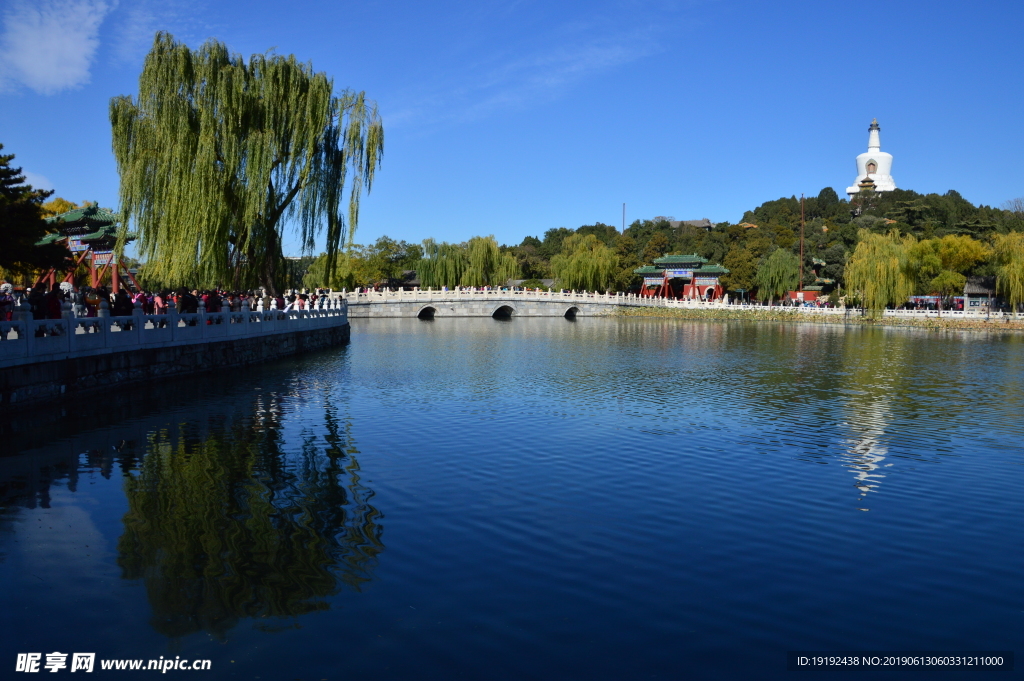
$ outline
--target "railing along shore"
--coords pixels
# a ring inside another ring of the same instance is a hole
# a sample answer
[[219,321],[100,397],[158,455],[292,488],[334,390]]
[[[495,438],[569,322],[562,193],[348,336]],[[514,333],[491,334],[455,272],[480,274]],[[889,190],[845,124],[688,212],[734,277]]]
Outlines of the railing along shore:
[[[858,316],[863,314],[862,308],[844,307],[787,306],[778,305],[770,306],[755,304],[717,301],[685,300],[642,296],[630,293],[607,293],[576,291],[503,290],[497,289],[487,290],[457,289],[446,290],[407,290],[357,292],[342,292],[338,294],[352,305],[388,302],[429,302],[448,301],[452,302],[487,299],[497,302],[505,300],[520,300],[534,302],[582,302],[612,306],[673,308],[680,309],[716,309],[736,311],[767,311],[812,315]],[[1001,320],[1014,317],[1013,313],[1006,313],[999,311],[888,309],[883,311],[884,317],[917,318],[940,318],[982,320]]]
[[17,310],[15,321],[0,322],[0,368],[41,362],[142,349],[206,343],[341,326],[347,323],[348,304],[343,298],[321,299],[312,308],[304,310],[264,310],[261,303],[256,309],[251,309],[247,301],[236,311],[206,312],[202,304],[197,313],[179,313],[171,302],[166,315],[144,314],[140,305],[136,305],[133,315],[111,317],[106,301],[102,302],[97,317],[73,317],[70,304],[65,302],[61,319],[33,320],[25,304]]
[[[437,290],[342,292],[321,298],[308,310],[249,309],[247,300],[239,311],[206,312],[201,305],[198,313],[178,313],[172,303],[166,315],[146,315],[137,305],[132,316],[111,317],[106,302],[102,303],[98,317],[73,317],[69,303],[65,303],[61,319],[33,320],[25,304],[19,308],[14,321],[0,323],[0,368],[66,358],[184,344],[195,344],[343,325],[348,322],[348,306],[395,302],[466,302],[482,300],[566,303],[580,303],[610,307],[651,307],[673,309],[747,311],[770,311],[797,315],[860,316],[864,312],[858,308],[799,306],[768,306],[719,301],[682,300],[641,296],[636,294],[568,291],[452,289],[447,291]],[[884,318],[932,318],[997,321],[1014,318],[1014,313],[952,310],[898,310],[884,310]]]

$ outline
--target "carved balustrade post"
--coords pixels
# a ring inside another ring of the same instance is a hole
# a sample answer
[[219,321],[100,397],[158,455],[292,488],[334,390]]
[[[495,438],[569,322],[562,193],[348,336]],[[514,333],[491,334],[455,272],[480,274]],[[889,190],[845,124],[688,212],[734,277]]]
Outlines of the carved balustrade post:
[[241,322],[243,326],[242,331],[243,335],[248,335],[250,329],[249,325],[251,312],[250,300],[247,298],[242,301],[240,308],[241,316]]

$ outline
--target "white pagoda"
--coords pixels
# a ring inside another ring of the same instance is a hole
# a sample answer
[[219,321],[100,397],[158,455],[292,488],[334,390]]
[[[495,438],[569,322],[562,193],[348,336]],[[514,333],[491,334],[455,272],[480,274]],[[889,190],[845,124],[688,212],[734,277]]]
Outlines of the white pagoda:
[[869,128],[869,136],[868,151],[857,156],[856,161],[858,174],[853,185],[847,188],[848,195],[853,196],[865,189],[870,189],[877,192],[886,191],[892,191],[897,188],[891,174],[893,155],[880,151],[880,127],[876,119],[873,120]]

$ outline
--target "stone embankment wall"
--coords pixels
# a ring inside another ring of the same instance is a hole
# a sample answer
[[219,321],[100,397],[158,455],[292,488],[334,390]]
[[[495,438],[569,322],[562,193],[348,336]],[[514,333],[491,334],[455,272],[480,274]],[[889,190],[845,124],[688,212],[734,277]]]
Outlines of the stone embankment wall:
[[1024,317],[1018,319],[1009,315],[989,316],[983,314],[964,315],[947,312],[941,317],[932,311],[929,316],[912,314],[917,311],[889,310],[880,319],[865,315],[859,309],[837,310],[817,310],[810,308],[752,306],[748,307],[734,306],[730,308],[697,309],[642,307],[623,308],[617,311],[617,316],[672,318],[688,320],[722,320],[832,324],[864,326],[910,327],[940,330],[968,330],[992,332],[1012,331],[1017,332],[1024,331]]
[[281,357],[347,343],[350,335],[350,325],[345,323],[334,326],[192,344],[173,345],[78,357],[73,357],[0,368],[0,405],[7,409],[43,405],[53,401],[100,394],[105,390],[118,389],[143,382],[158,381],[174,377],[194,376],[205,372],[267,362]]

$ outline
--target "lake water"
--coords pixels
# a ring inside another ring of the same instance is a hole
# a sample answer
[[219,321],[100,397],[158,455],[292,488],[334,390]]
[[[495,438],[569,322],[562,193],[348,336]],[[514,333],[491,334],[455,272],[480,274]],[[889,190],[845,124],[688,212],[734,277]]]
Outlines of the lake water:
[[[786,671],[787,651],[1021,651],[1024,631],[1024,337],[806,325],[704,323],[651,319],[522,319],[354,320],[351,345],[254,369],[225,372],[109,397],[33,423],[23,418],[5,426],[6,448],[28,450],[0,458],[0,599],[5,621],[0,663],[9,672],[21,652],[95,652],[98,659],[210,659],[210,672],[168,671],[169,677],[263,679],[609,679],[970,678],[1008,675],[970,670]],[[155,672],[100,671],[98,676],[153,679]]]

